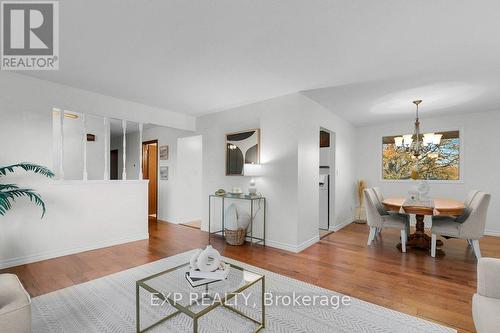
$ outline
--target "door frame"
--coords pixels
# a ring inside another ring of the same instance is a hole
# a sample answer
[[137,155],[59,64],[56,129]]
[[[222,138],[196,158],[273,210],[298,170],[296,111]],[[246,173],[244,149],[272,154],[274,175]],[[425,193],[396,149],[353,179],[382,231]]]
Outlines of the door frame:
[[[147,145],[151,144],[156,143],[157,148],[156,169],[156,211],[155,216],[156,214],[156,220],[158,220],[158,191],[159,193],[158,185],[159,165],[159,146],[158,139],[154,139],[154,140],[143,141],[141,147],[144,153],[144,146]],[[143,171],[144,169],[144,165],[142,160],[141,162],[141,167]],[[149,202],[149,197],[148,199],[148,204]],[[149,213],[148,211],[148,215],[149,217]]]
[[[330,154],[328,163],[329,175],[328,180],[329,184],[328,195],[328,230],[331,232],[335,232],[331,229],[335,229],[335,202],[336,200],[335,191],[337,179],[336,168],[336,161],[337,149],[336,132],[332,130],[328,129],[328,127],[320,126],[319,131],[323,131],[329,133],[329,146],[331,154]],[[320,146],[318,143],[318,154],[320,154]]]

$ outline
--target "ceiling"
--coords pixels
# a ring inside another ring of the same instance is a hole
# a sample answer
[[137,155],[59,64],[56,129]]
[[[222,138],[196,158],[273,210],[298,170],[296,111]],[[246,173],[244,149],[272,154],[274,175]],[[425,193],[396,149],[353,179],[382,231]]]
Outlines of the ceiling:
[[286,0],[213,0],[209,1],[173,0],[134,1],[130,0],[75,0],[60,2],[60,70],[22,73],[75,87],[191,115],[200,115],[300,91],[356,124],[360,125],[408,116],[412,99],[424,98],[423,112],[468,112],[479,108],[496,108],[500,106],[500,94],[494,94],[500,85],[500,15],[500,2],[493,0],[476,1],[462,0],[409,1],[393,0],[368,1],[364,0]]
[[423,102],[419,106],[419,113],[423,118],[444,115],[496,110],[500,111],[500,71],[494,70],[483,73],[455,73],[423,74],[411,77],[380,80],[326,88],[303,91],[304,94],[357,126],[361,126],[406,119],[413,121],[415,117],[415,105],[411,102],[422,98]]

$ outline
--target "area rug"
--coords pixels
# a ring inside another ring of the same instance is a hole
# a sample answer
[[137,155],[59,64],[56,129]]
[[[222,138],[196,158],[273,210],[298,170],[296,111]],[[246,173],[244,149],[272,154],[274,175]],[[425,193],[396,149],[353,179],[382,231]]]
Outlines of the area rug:
[[[136,332],[135,307],[135,281],[172,267],[188,262],[191,252],[186,252],[174,256],[40,296],[32,299],[32,327],[34,333],[63,332],[112,332]],[[446,327],[351,297],[349,304],[341,304],[337,307],[324,303],[319,304],[276,302],[266,307],[266,327],[262,332],[424,332],[457,332],[450,328]],[[271,272],[230,259],[225,257],[225,261],[266,276],[266,292],[275,295],[327,296],[332,298],[343,299],[341,294]],[[252,332],[257,328],[255,324],[226,309],[219,307],[199,319],[199,332]],[[181,313],[147,332],[192,332],[193,328],[191,319]],[[151,323],[162,318],[163,310],[150,307],[151,300],[146,297],[141,297],[141,306],[141,323]],[[241,311],[256,319],[260,319],[260,309],[242,307]],[[260,285],[256,284],[253,288],[259,289]],[[254,295],[260,295],[257,289]]]

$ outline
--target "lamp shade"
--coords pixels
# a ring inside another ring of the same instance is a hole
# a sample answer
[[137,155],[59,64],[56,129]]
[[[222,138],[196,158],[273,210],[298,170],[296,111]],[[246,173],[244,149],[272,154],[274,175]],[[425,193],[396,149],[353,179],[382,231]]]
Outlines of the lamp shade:
[[443,135],[444,134],[435,134],[433,137],[433,141],[432,143],[436,145],[439,145],[441,141],[441,139]]
[[244,165],[244,176],[253,176],[251,177],[260,176],[261,174],[261,164],[257,164],[247,163],[245,164]]
[[410,135],[403,135],[403,141],[405,146],[410,146],[412,144],[413,140],[413,135],[409,134]]
[[403,145],[403,137],[401,136],[399,137],[395,137],[394,140],[396,147],[402,147]]
[[425,133],[423,136],[423,145],[426,146],[432,143],[433,143],[435,133]]

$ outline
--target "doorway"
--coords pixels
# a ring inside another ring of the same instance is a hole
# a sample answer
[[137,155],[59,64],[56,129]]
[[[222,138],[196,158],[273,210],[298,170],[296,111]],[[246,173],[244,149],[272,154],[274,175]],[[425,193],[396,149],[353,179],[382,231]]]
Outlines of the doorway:
[[143,179],[149,179],[148,190],[148,216],[151,218],[157,219],[158,211],[158,140],[150,140],[152,141],[142,142],[142,161]]
[[319,137],[319,218],[319,230],[320,238],[324,238],[334,231],[333,224],[334,214],[333,214],[335,187],[335,134],[332,132],[324,128],[320,128]]
[[119,154],[118,149],[115,149],[110,151],[110,180],[118,180],[118,166]]

